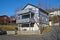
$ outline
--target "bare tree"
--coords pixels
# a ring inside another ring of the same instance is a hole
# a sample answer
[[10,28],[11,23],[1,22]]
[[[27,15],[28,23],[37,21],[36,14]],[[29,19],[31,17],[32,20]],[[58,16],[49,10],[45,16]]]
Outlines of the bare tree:
[[40,10],[38,16],[36,15],[34,20],[38,27],[39,27],[40,33],[41,35],[43,30],[42,27],[42,16],[40,16]]
[[42,25],[42,17],[40,16],[40,12],[39,15],[39,28],[41,35],[43,30]]
[[51,3],[50,4],[48,0],[44,2],[39,0],[38,5],[38,7],[45,9],[51,9],[52,8]]
[[[51,3],[50,5],[49,1],[44,2],[40,1],[38,3],[38,7],[46,10],[46,11],[51,9]],[[41,33],[42,33],[43,29],[42,24],[42,17],[40,16],[40,12],[39,14],[39,25],[38,26]]]
[[15,14],[16,13],[21,10],[21,7],[17,7],[15,10]]

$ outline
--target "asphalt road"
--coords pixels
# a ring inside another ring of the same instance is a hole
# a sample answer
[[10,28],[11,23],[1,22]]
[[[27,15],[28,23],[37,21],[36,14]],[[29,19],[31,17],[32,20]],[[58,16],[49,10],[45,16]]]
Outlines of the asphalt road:
[[38,36],[10,36],[2,35],[4,36],[0,35],[0,40],[42,40],[42,37]]

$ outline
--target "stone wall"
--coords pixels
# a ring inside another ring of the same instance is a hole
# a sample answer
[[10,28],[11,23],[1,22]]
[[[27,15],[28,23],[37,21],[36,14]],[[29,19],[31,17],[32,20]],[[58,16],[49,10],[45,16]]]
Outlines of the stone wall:
[[17,31],[18,36],[20,34],[27,34],[25,35],[32,34],[40,34],[40,30],[36,30],[38,31]]
[[15,32],[16,31],[7,31],[7,35],[13,34],[14,36]]

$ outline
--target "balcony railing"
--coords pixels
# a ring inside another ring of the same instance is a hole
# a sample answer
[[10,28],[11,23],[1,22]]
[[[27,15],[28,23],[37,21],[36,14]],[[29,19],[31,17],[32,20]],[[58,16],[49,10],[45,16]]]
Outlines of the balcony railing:
[[16,20],[16,23],[26,23],[30,22],[34,23],[34,19],[32,18],[28,18],[24,19]]

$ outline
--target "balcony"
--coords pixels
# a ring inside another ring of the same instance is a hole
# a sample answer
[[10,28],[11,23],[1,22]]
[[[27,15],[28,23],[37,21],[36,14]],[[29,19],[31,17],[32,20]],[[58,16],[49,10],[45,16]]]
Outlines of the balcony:
[[34,19],[33,18],[29,19],[31,18],[28,18],[24,19],[16,20],[16,23],[26,23],[30,22],[34,23]]

